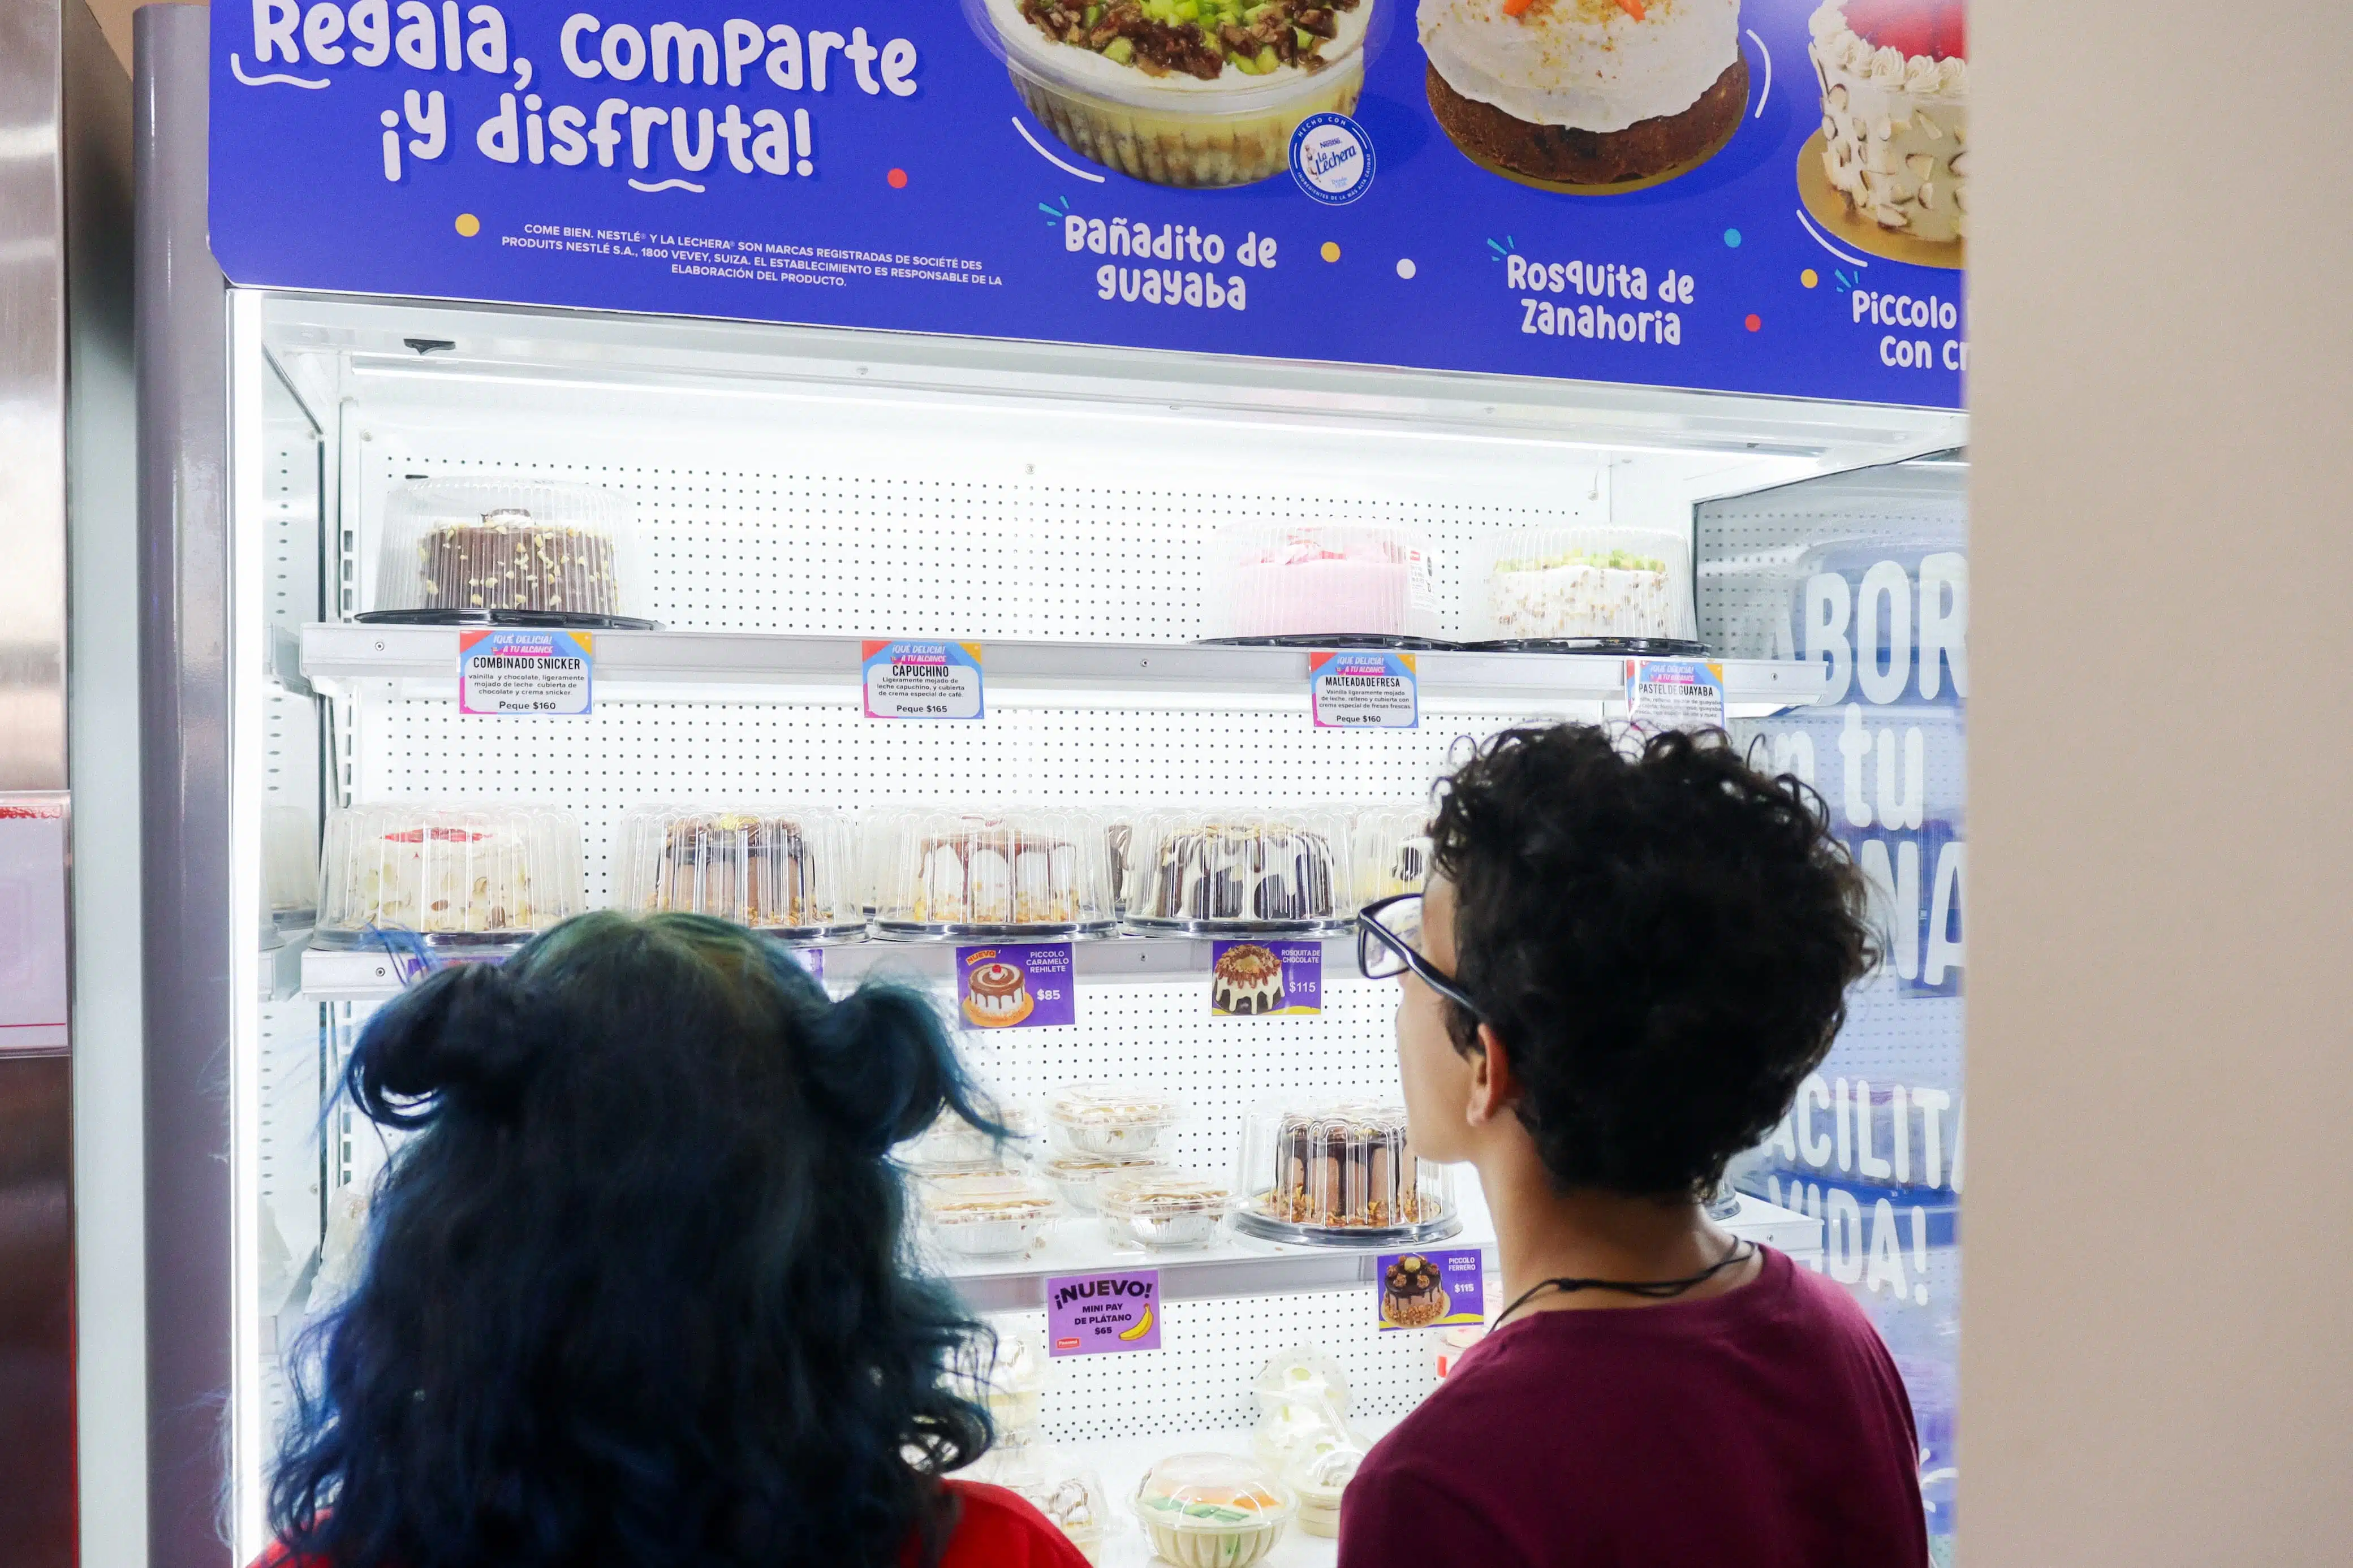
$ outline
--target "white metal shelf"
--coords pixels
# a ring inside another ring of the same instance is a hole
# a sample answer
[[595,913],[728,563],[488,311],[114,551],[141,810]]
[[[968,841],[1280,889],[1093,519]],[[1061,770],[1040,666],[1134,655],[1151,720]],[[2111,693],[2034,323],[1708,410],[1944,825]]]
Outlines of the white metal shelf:
[[[290,949],[275,952],[280,997],[300,992],[316,1001],[379,1002],[397,994],[413,973],[404,973],[403,963],[382,949],[346,951],[303,947],[300,953],[299,980],[289,972]],[[1214,945],[1209,940],[1124,935],[1075,942],[1076,973],[1082,979],[1104,982],[1199,981],[1208,974]],[[946,984],[955,974],[955,943],[868,941],[823,945],[825,976],[829,983],[854,984],[871,975],[903,977],[917,983]],[[1354,936],[1335,936],[1323,939],[1324,972],[1333,974],[1354,974],[1356,959]],[[1274,936],[1261,940],[1293,942],[1303,939]]]
[[[1306,709],[1310,653],[1306,649],[1219,647],[1177,643],[990,640],[984,645],[987,682],[991,704],[1127,707],[1278,702]],[[602,700],[857,700],[861,676],[860,638],[729,632],[605,632],[595,634],[596,695]],[[287,684],[332,694],[359,690],[395,700],[454,700],[459,629],[335,623],[307,626],[280,644],[277,667]],[[1524,711],[1605,704],[1623,700],[1625,662],[1619,656],[1430,652],[1416,656],[1424,703]],[[1736,716],[1757,716],[1818,701],[1826,689],[1824,667],[1816,662],[1736,660],[1724,663],[1728,704]]]
[[[933,1258],[934,1267],[952,1279],[973,1310],[993,1312],[1042,1309],[1049,1278],[1149,1268],[1160,1270],[1162,1298],[1171,1300],[1373,1286],[1377,1277],[1376,1259],[1384,1253],[1478,1247],[1491,1276],[1498,1266],[1493,1224],[1477,1191],[1477,1184],[1466,1170],[1461,1180],[1463,1226],[1455,1237],[1418,1247],[1393,1245],[1359,1247],[1303,1247],[1227,1234],[1210,1247],[1194,1251],[1153,1253],[1111,1246],[1094,1216],[1074,1215],[1057,1220],[1029,1253],[1007,1259]],[[1744,1195],[1739,1215],[1723,1224],[1737,1237],[1802,1258],[1819,1255],[1823,1241],[1821,1220]]]

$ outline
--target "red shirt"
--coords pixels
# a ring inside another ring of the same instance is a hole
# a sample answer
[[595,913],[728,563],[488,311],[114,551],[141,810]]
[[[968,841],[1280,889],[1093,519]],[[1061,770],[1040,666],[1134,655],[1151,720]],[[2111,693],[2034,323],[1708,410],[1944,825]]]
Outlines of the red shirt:
[[[949,1479],[943,1483],[961,1502],[957,1525],[940,1560],[939,1568],[1089,1568],[1084,1557],[1059,1528],[1017,1493],[993,1485]],[[306,1568],[280,1545],[272,1545],[253,1568]],[[912,1542],[902,1561],[913,1566],[918,1561]]]
[[1929,1560],[1912,1413],[1892,1360],[1866,1316],[1839,1288],[1768,1248],[1758,1278],[1720,1296],[1628,1309],[1539,1312],[1517,1317],[1463,1356],[1447,1381],[1373,1449],[1343,1496],[1341,1568],[1654,1568],[1737,1563],[1746,1568],[1916,1568]]

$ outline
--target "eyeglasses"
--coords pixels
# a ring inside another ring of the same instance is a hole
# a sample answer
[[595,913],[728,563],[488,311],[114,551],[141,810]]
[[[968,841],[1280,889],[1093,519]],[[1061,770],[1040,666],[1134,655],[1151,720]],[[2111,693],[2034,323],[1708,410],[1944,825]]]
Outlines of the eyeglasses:
[[1409,971],[1433,990],[1479,1018],[1483,1015],[1457,981],[1438,969],[1420,951],[1423,937],[1422,918],[1423,894],[1409,893],[1385,898],[1363,908],[1356,918],[1357,955],[1360,973],[1368,979],[1390,978]]

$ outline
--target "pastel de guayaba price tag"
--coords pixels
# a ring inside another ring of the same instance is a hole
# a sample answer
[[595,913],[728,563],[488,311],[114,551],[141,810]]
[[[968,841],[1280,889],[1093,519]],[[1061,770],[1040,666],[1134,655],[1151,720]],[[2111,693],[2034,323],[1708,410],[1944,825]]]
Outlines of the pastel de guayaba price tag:
[[459,642],[459,681],[460,713],[485,715],[584,715],[591,711],[593,690],[593,635],[587,631],[500,629],[460,632]]
[[982,647],[979,643],[868,640],[861,644],[865,716],[879,719],[979,720],[985,716]]
[[1312,714],[1316,727],[1348,728],[1418,728],[1418,668],[1414,655],[1383,650],[1314,652],[1310,658]]
[[1722,664],[1691,660],[1626,660],[1626,694],[1630,720],[1640,731],[1719,729],[1725,723],[1725,696]]
[[1050,1355],[1055,1357],[1160,1349],[1161,1342],[1159,1275],[1155,1269],[1117,1273],[1049,1278],[1046,1282]]

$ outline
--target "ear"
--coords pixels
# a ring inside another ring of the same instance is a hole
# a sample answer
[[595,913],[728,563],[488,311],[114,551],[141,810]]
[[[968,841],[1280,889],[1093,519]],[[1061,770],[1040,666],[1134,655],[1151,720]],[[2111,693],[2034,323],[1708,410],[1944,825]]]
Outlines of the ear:
[[1472,1126],[1482,1126],[1503,1115],[1516,1096],[1516,1083],[1505,1045],[1491,1025],[1482,1023],[1478,1028],[1479,1050],[1471,1058],[1470,1091],[1465,1118]]

